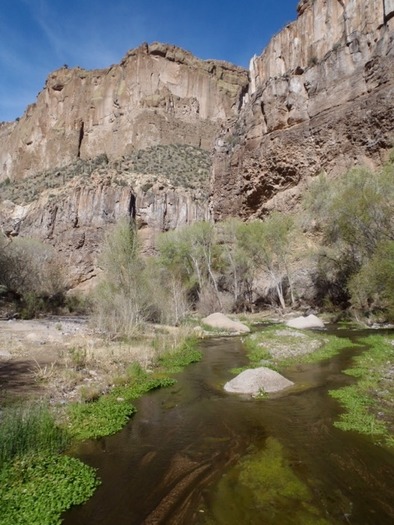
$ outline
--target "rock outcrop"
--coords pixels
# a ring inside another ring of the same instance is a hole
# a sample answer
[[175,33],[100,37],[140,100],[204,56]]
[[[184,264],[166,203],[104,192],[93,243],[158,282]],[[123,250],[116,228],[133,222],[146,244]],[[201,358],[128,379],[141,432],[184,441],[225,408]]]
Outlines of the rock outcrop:
[[298,20],[288,25],[273,38],[261,56],[252,58],[250,69],[251,80],[248,101],[216,142],[213,171],[213,213],[216,220],[231,215],[240,215],[244,217],[261,216],[273,208],[285,210],[294,206],[308,178],[324,171],[334,176],[359,163],[372,167],[382,163],[394,139],[394,47],[393,43],[394,5],[392,0],[377,1],[373,0],[302,0],[298,5]]
[[[153,249],[156,237],[159,232],[172,229],[201,220],[209,220],[209,213],[207,195],[201,190],[174,187],[165,177],[160,177],[154,182],[147,183],[150,179],[148,175],[123,172],[119,172],[119,163],[109,162],[104,156],[90,163],[78,162],[63,170],[56,171],[43,177],[50,188],[40,192],[37,198],[33,196],[37,191],[33,186],[33,190],[20,197],[20,204],[7,200],[0,203],[0,225],[3,232],[11,238],[17,236],[35,238],[53,246],[59,254],[59,259],[63,264],[69,287],[84,286],[99,273],[98,257],[106,231],[122,217],[135,218],[144,252],[148,253]],[[27,185],[24,180],[15,188],[17,193]],[[42,180],[30,179],[37,188]]]
[[106,153],[111,159],[157,144],[188,144],[210,150],[214,139],[222,123],[238,112],[248,83],[248,71],[221,61],[204,61],[175,46],[154,43],[150,45],[145,44],[129,52],[121,62],[106,69],[89,71],[65,66],[50,75],[35,104],[30,105],[24,114],[17,122],[0,124],[0,180],[24,178],[41,171],[64,166],[78,158],[87,159]]

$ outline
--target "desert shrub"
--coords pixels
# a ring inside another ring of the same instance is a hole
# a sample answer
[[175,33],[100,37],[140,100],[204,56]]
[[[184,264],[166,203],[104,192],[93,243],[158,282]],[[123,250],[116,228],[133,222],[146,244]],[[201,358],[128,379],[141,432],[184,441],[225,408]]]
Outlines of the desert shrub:
[[3,245],[0,252],[0,284],[12,294],[19,299],[19,304],[23,317],[32,317],[45,310],[53,310],[62,305],[64,301],[64,293],[65,287],[63,273],[55,252],[51,247],[35,239],[27,238],[16,238],[11,242]]
[[123,336],[128,337],[136,334],[144,322],[152,316],[152,304],[148,292],[148,287],[145,277],[145,263],[140,255],[136,229],[134,224],[128,220],[122,220],[109,231],[106,237],[101,255],[100,261],[103,272],[101,281],[96,288],[93,298],[93,309],[97,327],[112,336]]

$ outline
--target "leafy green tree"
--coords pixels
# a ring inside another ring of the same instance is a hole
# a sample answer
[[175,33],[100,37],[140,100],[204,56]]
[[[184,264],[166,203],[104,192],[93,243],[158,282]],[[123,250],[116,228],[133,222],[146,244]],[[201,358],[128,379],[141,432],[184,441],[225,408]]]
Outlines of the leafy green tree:
[[320,270],[317,281],[323,295],[327,296],[335,303],[347,305],[351,295],[353,304],[361,304],[360,300],[356,299],[356,283],[361,284],[370,272],[377,272],[379,265],[377,259],[383,252],[381,247],[394,240],[394,164],[390,160],[383,169],[373,172],[366,169],[356,169],[333,181],[321,176],[311,187],[304,201],[304,205],[310,222],[321,239],[321,244],[318,256]]
[[158,245],[162,264],[171,272],[176,272],[185,286],[191,291],[195,291],[200,302],[205,292],[212,292],[220,309],[222,305],[218,282],[217,271],[220,260],[220,247],[216,240],[216,233],[214,225],[209,222],[199,222],[175,231],[166,233],[161,236],[158,241]]
[[368,314],[376,315],[377,319],[381,319],[389,321],[394,321],[394,241],[386,241],[380,243],[373,255],[350,280],[348,288],[350,293],[352,306],[357,311]]
[[224,276],[224,285],[231,294],[233,299],[233,308],[236,310],[241,309],[250,308],[253,302],[253,281],[255,276],[255,272],[253,262],[241,244],[244,231],[244,223],[240,220],[235,218],[231,218],[222,223],[218,223],[216,227],[218,234],[218,239],[221,249],[221,262],[220,269]]
[[294,303],[294,298],[290,263],[293,255],[292,243],[294,228],[294,224],[291,217],[274,211],[265,221],[256,221],[244,224],[241,228],[239,242],[240,248],[247,256],[251,263],[250,272],[255,281],[260,271],[262,272],[269,284],[269,287],[274,289],[279,303],[282,309],[286,307],[286,301],[284,285],[286,281],[290,291],[291,302]]

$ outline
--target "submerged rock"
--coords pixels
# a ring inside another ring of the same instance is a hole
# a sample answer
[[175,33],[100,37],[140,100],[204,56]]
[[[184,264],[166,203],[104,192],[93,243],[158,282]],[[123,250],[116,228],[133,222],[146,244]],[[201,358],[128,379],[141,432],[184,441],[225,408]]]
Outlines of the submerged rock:
[[250,329],[242,323],[238,321],[234,321],[229,318],[221,313],[217,312],[210,315],[202,319],[202,322],[210,327],[231,332],[240,333],[249,333]]
[[235,393],[256,395],[262,392],[271,393],[280,391],[293,385],[294,383],[287,379],[277,372],[271,369],[264,367],[258,367],[260,368],[246,370],[230,381],[226,383],[224,387],[225,391]]
[[316,316],[312,314],[306,317],[301,316],[290,320],[286,322],[286,326],[293,328],[301,329],[316,328],[324,328],[324,322]]

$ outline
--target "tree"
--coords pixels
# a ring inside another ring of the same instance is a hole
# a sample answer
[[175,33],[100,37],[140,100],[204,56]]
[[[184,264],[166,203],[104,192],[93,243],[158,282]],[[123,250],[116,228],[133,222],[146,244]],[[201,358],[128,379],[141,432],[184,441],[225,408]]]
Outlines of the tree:
[[[313,184],[304,200],[304,206],[311,222],[321,237],[321,247],[318,255],[320,272],[317,280],[323,291],[333,302],[347,305],[350,297],[348,284],[354,279],[351,288],[352,301],[355,301],[355,282],[360,283],[372,268],[377,268],[377,257],[382,253],[379,247],[394,240],[394,164],[391,159],[381,170],[374,172],[364,169],[354,169],[335,181],[330,181],[325,177],[321,177]],[[359,278],[354,277],[362,270]],[[373,265],[369,267],[369,261],[373,261]]]
[[281,308],[285,309],[286,305],[284,285],[286,281],[289,287],[292,305],[294,302],[294,298],[291,275],[290,264],[292,253],[292,235],[294,228],[294,224],[292,218],[278,212],[274,212],[264,221],[256,221],[244,224],[241,228],[239,241],[241,249],[251,261],[252,265],[249,272],[254,273],[254,280],[260,270],[263,273],[269,284],[274,289]]
[[377,315],[377,318],[381,320],[394,321],[394,241],[383,241],[378,246],[372,257],[361,267],[360,271],[351,278],[348,286],[351,298],[351,304],[356,311],[369,315]]
[[18,299],[24,317],[32,317],[43,310],[58,306],[64,301],[65,283],[63,273],[54,250],[51,246],[47,245],[36,239],[16,237],[10,242],[3,242],[0,251],[0,284],[4,290]]
[[94,299],[94,310],[99,327],[111,334],[131,336],[149,316],[150,309],[149,298],[146,293],[144,270],[145,264],[140,256],[137,235],[134,223],[124,218],[110,230],[105,239],[100,260],[100,264],[103,272],[101,281],[95,290]]
[[216,233],[214,225],[209,222],[199,222],[172,232],[164,233],[158,240],[158,245],[162,264],[171,272],[177,272],[183,283],[191,292],[195,291],[200,302],[206,293],[214,295],[219,309],[222,305],[217,276],[217,268],[220,261],[220,248],[216,240]]

